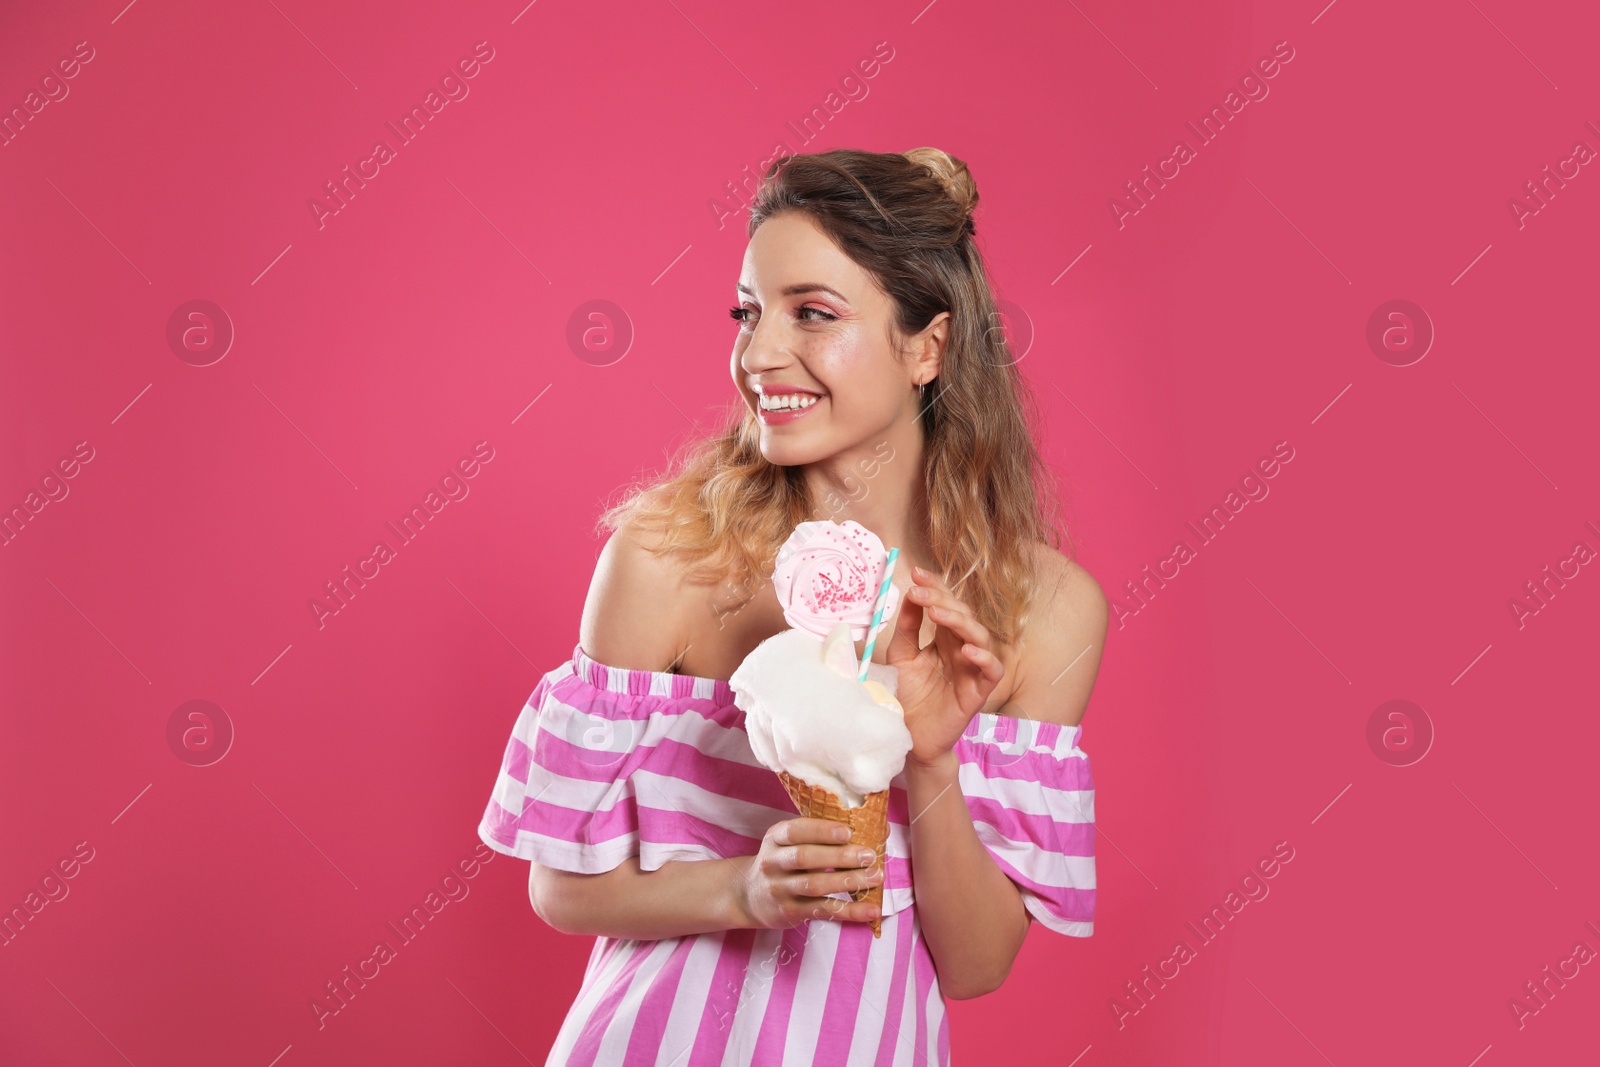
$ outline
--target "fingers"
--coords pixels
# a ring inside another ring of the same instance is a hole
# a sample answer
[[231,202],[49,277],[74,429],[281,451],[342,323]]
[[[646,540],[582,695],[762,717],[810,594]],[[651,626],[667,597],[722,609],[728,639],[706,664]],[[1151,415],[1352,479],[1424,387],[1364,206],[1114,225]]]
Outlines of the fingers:
[[972,663],[978,667],[985,679],[996,684],[1002,679],[1004,672],[1003,664],[993,653],[986,649],[977,647],[971,644],[965,644],[962,651]]
[[932,616],[936,618],[957,615],[971,615],[967,605],[949,589],[948,585],[939,577],[918,567],[913,567],[913,587],[907,595],[913,603],[921,605]]
[[885,875],[883,858],[871,848],[837,842],[833,835],[842,825],[831,820],[801,817],[776,823],[770,832],[770,844],[759,865],[762,880],[785,923],[792,926],[812,918],[867,922],[879,917],[881,909],[873,903],[842,899],[838,896],[884,884]]
[[873,850],[849,845],[832,845],[803,844],[783,847],[774,852],[775,860],[782,869],[794,871],[806,871],[833,868],[847,870],[867,867],[875,862],[877,857]]
[[[797,920],[814,919],[826,919],[857,922],[870,922],[880,917],[882,912],[881,905],[867,901],[857,901],[830,896],[819,898],[795,898],[794,910]],[[851,892],[848,888],[840,892]]]
[[877,905],[866,902],[845,901],[834,898],[825,898],[800,916],[801,919],[828,919],[868,923],[880,917],[881,908]]
[[774,841],[779,845],[824,844],[839,845],[848,841],[849,831],[842,823],[826,819],[811,817],[797,817],[779,822],[772,831]]
[[935,622],[980,649],[986,649],[990,643],[990,633],[977,619],[965,603],[951,593],[940,577],[918,567],[913,567],[914,586],[908,595],[911,603],[922,607]]
[[785,885],[801,905],[822,906],[832,900],[830,894],[854,892],[881,884],[884,876],[883,868],[879,865],[869,870],[803,871],[789,876]]

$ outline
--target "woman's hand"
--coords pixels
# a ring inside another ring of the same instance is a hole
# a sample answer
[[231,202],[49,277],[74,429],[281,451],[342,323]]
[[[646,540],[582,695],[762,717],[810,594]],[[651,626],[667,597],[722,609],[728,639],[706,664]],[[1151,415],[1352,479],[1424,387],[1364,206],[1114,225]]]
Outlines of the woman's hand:
[[799,817],[776,822],[766,831],[758,855],[749,858],[736,894],[736,908],[745,927],[780,928],[797,926],[806,920],[828,918],[867,922],[878,916],[878,905],[835,899],[826,894],[869,888],[882,882],[883,869],[874,850],[848,844],[849,830],[839,823],[819,818]]
[[[983,706],[1004,674],[1003,666],[992,650],[991,634],[939,576],[918,567],[912,567],[913,586],[899,611],[887,654],[887,662],[898,670],[896,697],[902,707],[914,743],[907,759],[931,765],[951,751],[973,717]],[[937,625],[933,639],[925,649],[917,646],[925,609]]]

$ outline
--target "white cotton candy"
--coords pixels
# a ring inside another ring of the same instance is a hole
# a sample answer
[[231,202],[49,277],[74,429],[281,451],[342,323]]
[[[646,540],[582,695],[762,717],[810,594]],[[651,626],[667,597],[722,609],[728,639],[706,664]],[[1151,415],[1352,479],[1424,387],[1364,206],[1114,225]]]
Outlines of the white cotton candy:
[[[842,623],[826,641],[805,629],[788,629],[768,638],[747,656],[729,680],[736,704],[744,711],[751,749],[761,763],[776,772],[781,770],[838,794],[847,806],[859,806],[867,793],[882,791],[902,769],[912,741],[897,703],[879,703],[848,665],[855,661],[847,630]],[[896,668],[869,662],[868,681],[881,684],[892,697],[897,685]]]

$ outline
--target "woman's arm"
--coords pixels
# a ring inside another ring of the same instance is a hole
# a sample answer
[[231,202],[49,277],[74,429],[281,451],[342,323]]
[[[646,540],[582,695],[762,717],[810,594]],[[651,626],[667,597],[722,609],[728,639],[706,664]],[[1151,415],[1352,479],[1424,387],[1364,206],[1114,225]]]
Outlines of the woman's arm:
[[[924,934],[946,995],[960,1000],[997,990],[1008,975],[1032,922],[1016,884],[1001,870],[979,839],[958,781],[959,759],[953,748],[923,760],[908,757],[904,772],[907,783],[914,893]],[[1107,606],[1103,592],[1088,573],[1052,551],[1041,553],[1042,585],[1050,590],[1022,647],[1016,686],[1007,702],[1037,720],[1073,725],[1082,720],[1098,668],[1107,628]]]
[[655,871],[642,872],[636,856],[602,874],[575,874],[534,864],[530,876],[530,897],[539,916],[560,932],[654,941],[733,928],[793,927],[811,918],[866,922],[877,916],[877,906],[864,901],[845,901],[828,896],[876,884],[882,877],[881,867],[865,870],[877,860],[873,850],[848,845],[849,829],[827,820],[801,816],[769,825],[756,855],[704,860],[668,861]]
[[630,857],[613,870],[599,874],[579,874],[531,863],[530,896],[536,914],[554,929],[567,934],[655,940],[730,929],[742,924],[739,890],[753,856],[722,859],[669,861],[651,873],[640,870],[637,857]]
[[[532,863],[528,890],[534,910],[549,926],[564,933],[646,939],[660,939],[730,928],[737,922],[735,890],[745,869],[746,856],[720,860],[666,862],[657,871],[640,871],[636,855],[606,873],[580,874]],[[596,562],[580,624],[580,646],[599,662],[640,670],[664,670],[687,645],[690,609],[706,598],[685,585],[672,559],[652,551],[661,538],[629,522],[609,536]]]
[[915,899],[920,921],[944,994],[953,999],[966,999],[991,993],[1003,983],[1026,936],[1031,919],[1023,905],[1018,887],[1000,869],[979,839],[957,780],[958,756],[952,750],[930,765],[908,760],[904,772],[907,787]]

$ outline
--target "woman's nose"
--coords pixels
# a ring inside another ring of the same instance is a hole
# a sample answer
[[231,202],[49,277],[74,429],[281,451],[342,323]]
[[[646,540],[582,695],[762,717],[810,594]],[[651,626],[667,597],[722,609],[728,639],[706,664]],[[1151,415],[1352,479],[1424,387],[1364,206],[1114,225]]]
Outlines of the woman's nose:
[[755,374],[785,366],[792,360],[785,347],[779,340],[775,329],[758,322],[740,357],[741,366],[746,373]]

